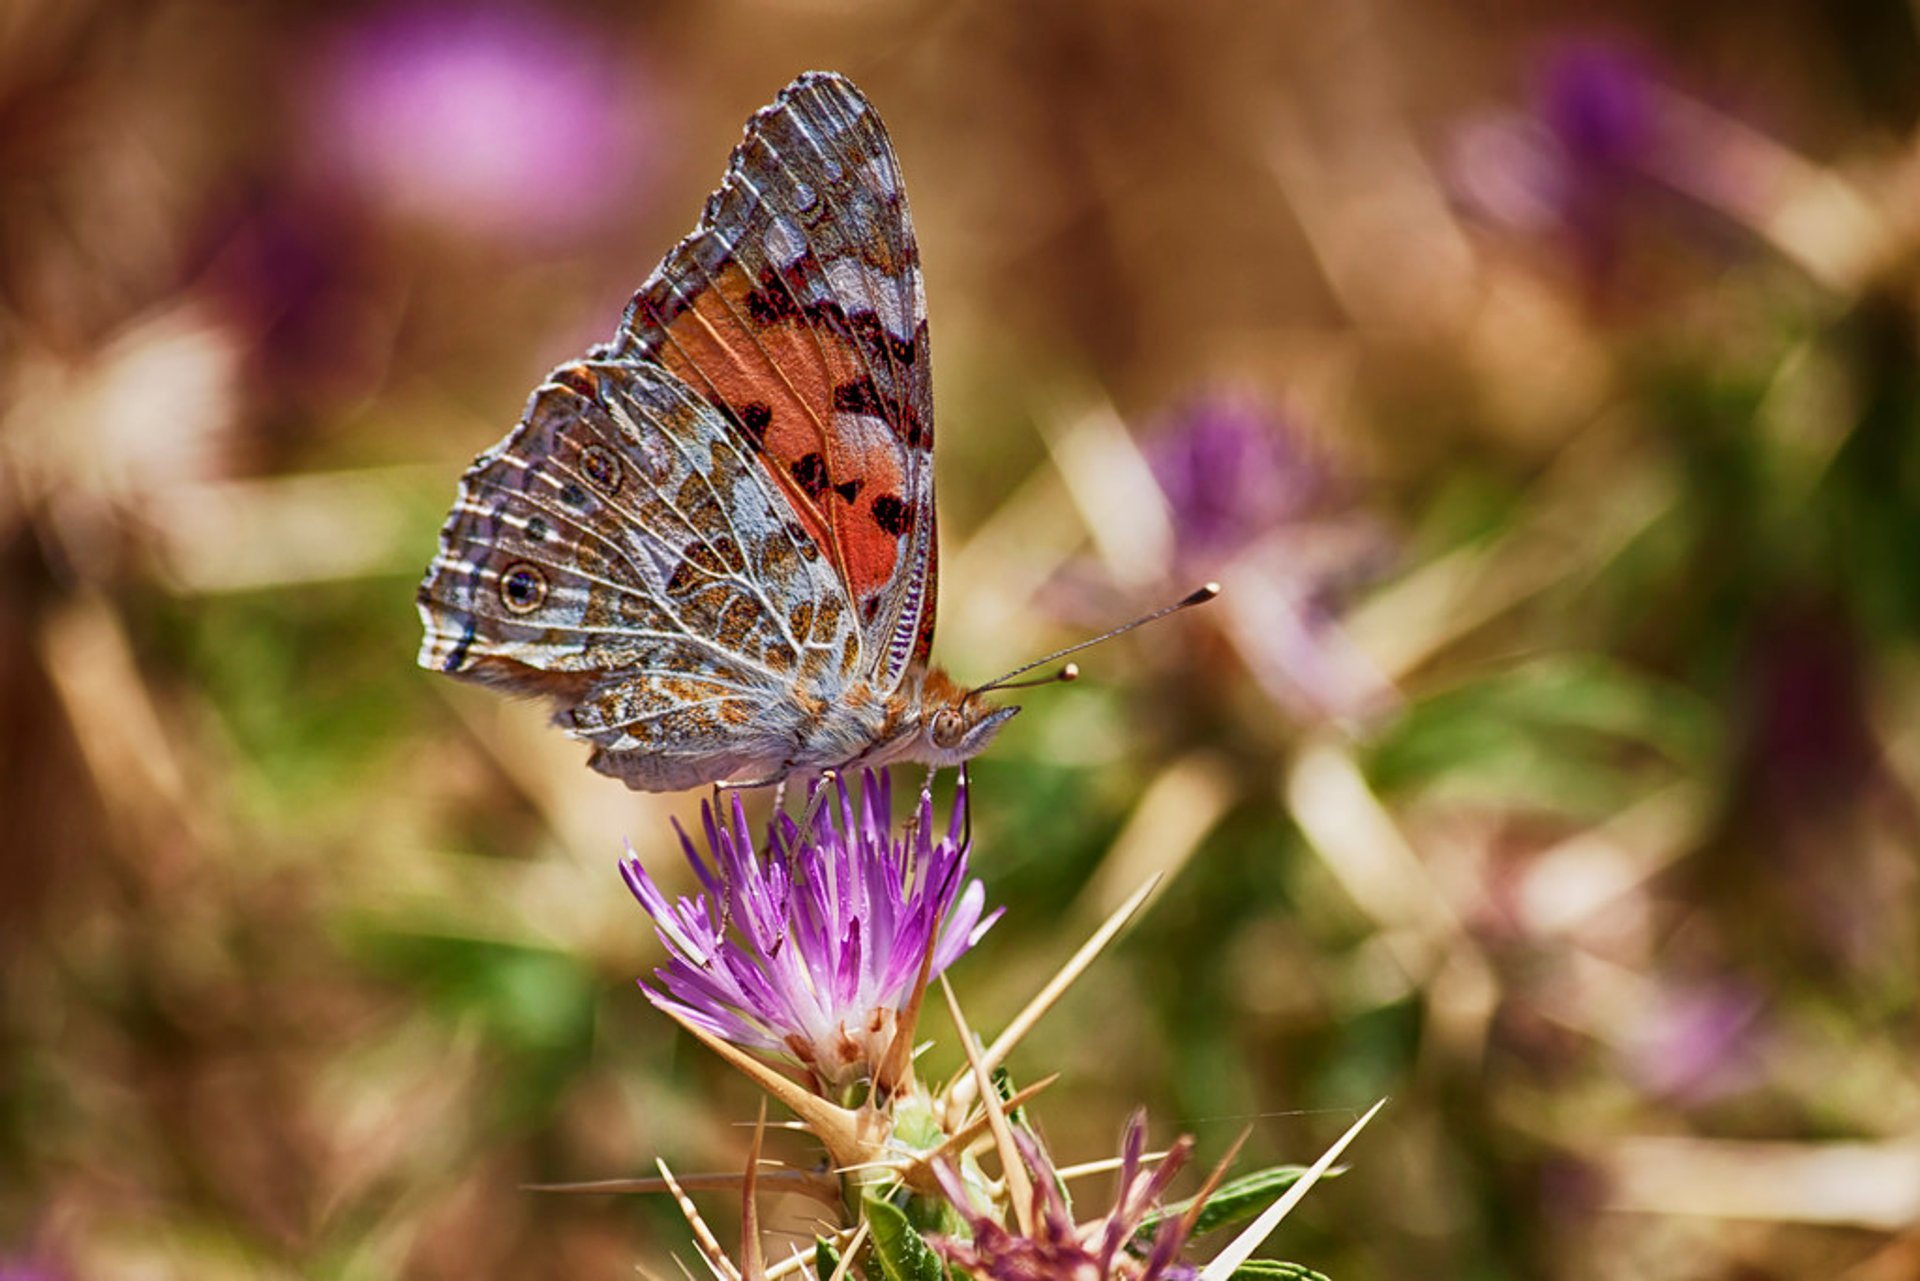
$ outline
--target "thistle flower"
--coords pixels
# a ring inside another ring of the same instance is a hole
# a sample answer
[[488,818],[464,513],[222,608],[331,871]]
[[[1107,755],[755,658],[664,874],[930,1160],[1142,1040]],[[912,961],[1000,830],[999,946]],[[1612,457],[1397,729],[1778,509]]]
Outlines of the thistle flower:
[[1177,554],[1182,572],[1217,571],[1220,561],[1284,525],[1310,518],[1331,487],[1331,478],[1291,418],[1250,396],[1216,392],[1198,397],[1160,426],[1142,448],[1175,517]]
[[1623,1052],[1628,1075],[1645,1090],[1658,1097],[1691,1106],[1705,1105],[1750,1087],[1760,1078],[1769,1030],[1765,1015],[1767,995],[1759,985],[1728,974],[1699,982],[1660,985],[1635,1023],[1629,1026]]
[[1294,418],[1245,394],[1216,393],[1193,400],[1150,435],[1143,449],[1177,522],[1176,566],[1183,575],[1217,577],[1230,587],[1216,616],[1261,687],[1292,717],[1302,720],[1359,718],[1390,706],[1396,697],[1388,680],[1349,638],[1339,620],[1339,603],[1354,585],[1381,572],[1389,558],[1390,544],[1378,522],[1354,507],[1339,477]]
[[1469,207],[1496,223],[1527,232],[1548,232],[1563,237],[1587,269],[1601,277],[1613,269],[1654,188],[1650,180],[1672,140],[1654,67],[1629,48],[1603,39],[1568,41],[1552,48],[1539,60],[1531,112],[1496,115],[1463,128],[1455,140],[1453,171],[1459,190]]
[[629,208],[633,193],[656,166],[667,135],[656,126],[655,86],[599,34],[540,7],[510,3],[450,4],[429,0],[379,11],[356,20],[318,46],[308,88],[309,146],[330,174],[389,209],[443,225],[515,239],[557,241],[600,225]]
[[640,984],[652,1003],[701,1030],[745,1048],[789,1057],[829,1090],[840,1091],[866,1077],[887,1057],[924,965],[936,976],[976,942],[1000,914],[983,915],[984,887],[965,880],[968,847],[960,839],[965,790],[958,791],[946,832],[936,839],[931,795],[922,792],[915,822],[899,835],[893,828],[889,774],[867,772],[857,796],[839,779],[804,827],[784,813],[772,822],[765,857],[759,856],[737,793],[729,826],[706,803],[701,810],[710,862],[675,824],[703,891],[670,904],[629,849],[621,870],[671,956],[655,973],[659,987]]
[[1184,1135],[1152,1170],[1145,1163],[1145,1113],[1139,1110],[1130,1118],[1125,1134],[1115,1203],[1106,1216],[1076,1225],[1063,1193],[1060,1177],[1044,1148],[1026,1131],[1013,1131],[1012,1138],[1031,1176],[1031,1207],[1022,1230],[1012,1230],[977,1208],[959,1172],[943,1161],[934,1166],[943,1191],[969,1229],[971,1240],[934,1236],[929,1241],[946,1260],[973,1276],[1004,1281],[1037,1281],[1043,1277],[1080,1281],[1182,1281],[1198,1274],[1176,1259],[1191,1229],[1192,1214],[1167,1215],[1143,1247],[1133,1244],[1148,1216],[1160,1207],[1162,1196],[1191,1154],[1193,1139]]

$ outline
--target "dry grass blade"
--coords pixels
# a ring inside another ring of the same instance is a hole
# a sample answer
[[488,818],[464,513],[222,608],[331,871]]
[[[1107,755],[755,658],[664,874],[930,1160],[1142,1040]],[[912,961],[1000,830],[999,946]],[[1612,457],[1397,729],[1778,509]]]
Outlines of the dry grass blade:
[[1222,1158],[1218,1161],[1201,1188],[1190,1199],[1188,1207],[1182,1217],[1182,1238],[1190,1236],[1195,1227],[1207,1201],[1219,1186],[1252,1132],[1250,1124],[1241,1131]]
[[1179,874],[1235,800],[1233,773],[1224,760],[1209,753],[1195,751],[1172,763],[1146,786],[1125,825],[1075,901],[1068,919],[1083,920],[1108,911],[1124,900],[1127,889],[1151,874],[1170,880]]
[[[1124,1163],[1124,1158],[1110,1157],[1055,1169],[1055,1175],[1063,1183],[1120,1169]],[[1165,1159],[1168,1154],[1167,1149],[1142,1154],[1140,1159],[1143,1165],[1150,1165]]]
[[883,1059],[875,1073],[875,1087],[888,1095],[896,1094],[910,1086],[913,1078],[913,1039],[921,1013],[930,976],[933,957],[940,933],[936,929],[929,933],[910,998],[899,1014],[894,1035]]
[[[803,1250],[795,1248],[790,1256],[767,1270],[765,1281],[781,1281],[785,1278],[813,1268],[818,1251],[816,1246],[810,1246]],[[832,1244],[841,1255],[841,1268],[864,1241],[868,1225],[863,1222],[856,1228],[832,1233]],[[843,1275],[837,1268],[835,1276]]]
[[976,1047],[974,1038],[949,984],[942,975],[941,986],[952,1018],[973,1072],[1003,1166],[1003,1179],[1022,1234],[1031,1236],[1033,1229],[1032,1187],[1024,1162],[1013,1140],[1003,1107],[990,1079],[990,1069]]
[[1335,1162],[1344,1150],[1387,1102],[1383,1097],[1325,1151],[1307,1172],[1233,1240],[1200,1274],[1200,1281],[1226,1281],[1253,1253]]
[[[1007,1026],[995,1041],[979,1058],[984,1072],[990,1074],[1085,970],[1160,884],[1163,878],[1156,873],[1117,908],[1061,969]],[[950,1082],[944,1094],[949,1115],[971,1104],[974,1077],[963,1073]]]
[[1082,413],[1068,430],[1048,434],[1045,440],[1105,567],[1122,586],[1142,589],[1164,581],[1174,546],[1173,520],[1165,497],[1148,463],[1111,404],[1102,399]]
[[108,809],[130,829],[149,833],[180,832],[191,836],[187,848],[197,848],[200,823],[186,769],[138,665],[133,638],[115,602],[93,591],[82,591],[44,619],[36,639],[40,660],[100,794]]
[[844,1281],[850,1275],[853,1261],[869,1232],[870,1224],[863,1220],[859,1225],[853,1236],[842,1250],[840,1260],[829,1281]]
[[1286,799],[1309,845],[1353,901],[1394,940],[1395,956],[1410,974],[1424,978],[1437,966],[1447,946],[1467,944],[1461,924],[1400,826],[1370,786],[1350,748],[1331,735],[1321,735],[1301,748],[1286,780]]
[[765,1281],[766,1268],[760,1240],[757,1189],[761,1155],[766,1128],[766,1100],[761,1098],[758,1116],[743,1175],[740,1266],[745,1281]]
[[741,1281],[739,1272],[721,1249],[716,1238],[689,1197],[675,1180],[665,1162],[657,1157],[656,1164],[687,1221],[704,1258],[716,1275],[730,1281]]
[[[523,1191],[562,1194],[656,1194],[670,1190],[665,1180],[654,1178],[626,1177],[561,1183],[534,1183],[521,1185]],[[777,1190],[805,1195],[836,1209],[841,1205],[837,1182],[809,1171],[777,1170],[758,1174],[759,1183]],[[728,1171],[677,1176],[678,1185],[689,1191],[739,1191],[743,1185],[743,1175]]]
[[1890,1232],[1908,1231],[1920,1216],[1920,1142],[1908,1136],[1876,1142],[1808,1142],[1733,1140],[1672,1135],[1645,1135],[1614,1140],[1598,1151],[1595,1166],[1607,1179],[1609,1211],[1724,1219],[1752,1222],[1827,1224]]
[[[913,1168],[902,1176],[909,1182],[918,1186],[919,1175],[935,1161],[948,1158],[969,1146],[990,1124],[989,1114],[983,1109],[953,1131],[937,1147],[922,1154]],[[1004,1103],[1004,1109],[1010,1112],[1022,1106],[1059,1080],[1060,1074],[1054,1073],[1017,1091]]]

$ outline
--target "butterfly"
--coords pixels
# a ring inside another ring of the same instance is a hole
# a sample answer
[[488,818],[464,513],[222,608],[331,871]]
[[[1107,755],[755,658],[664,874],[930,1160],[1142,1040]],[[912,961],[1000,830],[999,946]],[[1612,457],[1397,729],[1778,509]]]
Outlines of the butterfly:
[[932,405],[924,286],[898,160],[881,119],[861,91],[838,73],[803,73],[752,117],[694,231],[671,250],[633,297],[612,340],[553,371],[533,393],[519,425],[466,471],[417,598],[425,630],[420,665],[552,701],[557,725],[593,745],[591,766],[639,790],[670,791],[713,782],[752,787],[825,770],[902,761],[951,766],[978,754],[1014,713],[930,666],[937,580]]

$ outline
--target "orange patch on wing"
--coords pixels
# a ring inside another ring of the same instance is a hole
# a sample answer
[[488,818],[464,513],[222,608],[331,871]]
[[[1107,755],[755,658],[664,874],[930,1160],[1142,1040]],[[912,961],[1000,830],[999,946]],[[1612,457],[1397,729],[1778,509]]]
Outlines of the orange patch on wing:
[[786,306],[773,319],[755,311],[750,298],[760,286],[731,261],[666,329],[668,340],[657,356],[666,368],[724,410],[763,451],[763,458],[808,534],[831,548],[856,601],[863,604],[890,584],[899,561],[899,540],[872,517],[873,499],[901,493],[904,472],[898,446],[876,422],[858,419],[872,433],[855,439],[835,426],[834,389],[866,376],[866,366],[848,339],[824,322]]
[[886,531],[874,517],[871,505],[875,498],[900,494],[904,478],[898,453],[891,443],[868,441],[864,450],[845,447],[836,457],[834,480],[843,484],[842,476],[861,481],[850,500],[837,490],[828,489],[831,518],[849,578],[858,599],[864,601],[891,582],[899,557],[899,536]]

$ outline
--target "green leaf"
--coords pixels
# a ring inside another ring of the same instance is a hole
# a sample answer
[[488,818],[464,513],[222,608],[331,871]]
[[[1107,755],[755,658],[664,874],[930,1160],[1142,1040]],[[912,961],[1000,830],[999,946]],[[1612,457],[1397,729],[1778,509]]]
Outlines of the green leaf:
[[[1254,1217],[1301,1178],[1308,1167],[1289,1164],[1256,1172],[1226,1182],[1210,1196],[1199,1213],[1193,1231],[1196,1236],[1225,1225]],[[1160,1208],[1146,1217],[1135,1235],[1136,1241],[1151,1237],[1161,1224],[1185,1214],[1191,1202],[1185,1201]],[[1324,1177],[1332,1177],[1339,1172],[1333,1169]]]
[[819,1281],[831,1281],[840,1264],[840,1255],[833,1243],[824,1238],[816,1237],[816,1248],[814,1258],[815,1268]]
[[1377,788],[1397,799],[1416,794],[1459,802],[1499,795],[1505,805],[1535,805],[1547,812],[1611,816],[1660,780],[1704,776],[1712,770],[1722,729],[1713,706],[1695,692],[1603,655],[1561,652],[1509,666],[1494,674],[1430,694],[1412,705],[1370,752],[1366,772]]
[[864,1203],[875,1253],[888,1281],[945,1281],[945,1270],[939,1258],[919,1233],[912,1227],[903,1211],[889,1202],[869,1196]]
[[[1003,1104],[1010,1102],[1016,1091],[1010,1072],[1003,1066],[992,1071],[991,1079],[997,1094]],[[1024,1105],[1007,1110],[1007,1118],[1011,1126],[1019,1128],[1029,1128],[1025,1107]]]
[[1329,1281],[1326,1275],[1300,1264],[1275,1260],[1252,1259],[1243,1264],[1230,1275],[1234,1279],[1246,1278],[1250,1281]]

